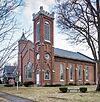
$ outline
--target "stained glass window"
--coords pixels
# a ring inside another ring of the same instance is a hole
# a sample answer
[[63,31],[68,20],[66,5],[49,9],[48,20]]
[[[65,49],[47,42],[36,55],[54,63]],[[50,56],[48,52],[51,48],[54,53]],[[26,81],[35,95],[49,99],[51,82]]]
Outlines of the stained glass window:
[[33,66],[31,62],[29,62],[27,66],[27,76],[28,78],[32,78],[32,73],[33,67],[32,69]]
[[79,80],[82,80],[82,66],[80,64],[78,67],[78,74]]
[[60,64],[60,80],[64,80],[64,65],[62,64]]
[[73,66],[74,65],[70,64],[70,80],[73,80]]
[[86,65],[86,80],[88,80],[88,65]]

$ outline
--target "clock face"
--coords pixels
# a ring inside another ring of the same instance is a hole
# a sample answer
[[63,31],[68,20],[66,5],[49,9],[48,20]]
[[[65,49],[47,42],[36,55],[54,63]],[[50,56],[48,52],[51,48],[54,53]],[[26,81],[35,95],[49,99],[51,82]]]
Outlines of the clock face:
[[45,59],[48,60],[50,59],[50,56],[47,52],[45,55]]
[[36,55],[36,59],[39,60],[40,58],[40,56],[38,52]]

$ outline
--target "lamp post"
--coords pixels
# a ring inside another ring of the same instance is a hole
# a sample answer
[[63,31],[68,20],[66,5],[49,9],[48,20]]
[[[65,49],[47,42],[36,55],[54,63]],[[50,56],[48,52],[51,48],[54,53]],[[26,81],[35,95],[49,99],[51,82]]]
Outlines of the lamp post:
[[16,80],[17,86],[17,90],[18,92],[18,88],[19,80],[19,74],[17,70],[16,75]]

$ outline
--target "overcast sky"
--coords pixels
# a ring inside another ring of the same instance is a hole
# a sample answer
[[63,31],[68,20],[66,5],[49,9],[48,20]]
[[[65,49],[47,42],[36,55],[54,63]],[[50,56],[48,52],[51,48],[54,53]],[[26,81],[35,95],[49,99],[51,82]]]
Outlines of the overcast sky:
[[[46,11],[51,12],[49,13],[53,12],[52,8],[54,7],[55,1],[56,0],[25,0],[25,7],[21,10],[20,15],[21,17],[19,18],[23,19],[21,21],[25,30],[26,29],[30,26],[33,26],[32,21],[32,15],[33,13],[37,13],[40,9],[40,6],[43,6],[43,9]],[[66,36],[65,35],[61,35],[58,31],[57,33],[57,28],[56,23],[55,21],[54,23],[55,26],[54,31],[55,29],[54,34],[54,46],[58,48],[64,49],[76,52],[80,52],[89,56],[90,57],[92,57],[91,51],[86,49],[85,46],[79,45],[80,46],[71,45],[68,41],[64,40],[66,39]],[[32,37],[31,38],[30,36],[31,40],[33,40]],[[56,17],[55,16],[55,20],[56,22]]]
[[[55,0],[24,0],[25,2],[25,6],[20,9],[15,10],[16,13],[17,11],[17,15],[18,13],[17,19],[20,25],[21,23],[22,27],[17,35],[18,36],[15,36],[16,39],[20,38],[22,34],[22,29],[24,29],[24,31],[28,31],[26,30],[31,27],[32,29],[33,27],[32,14],[35,13],[36,13],[40,10],[40,6],[44,6],[43,7],[44,10],[49,12],[51,13],[53,12],[52,8],[54,7]],[[90,57],[92,57],[91,51],[86,49],[85,46],[81,45],[77,46],[73,45],[70,44],[69,41],[64,40],[66,39],[66,36],[61,34],[58,32],[57,33],[58,29],[56,25],[56,22],[54,22],[54,47],[63,49],[75,52],[79,52],[84,54]],[[28,38],[28,39],[32,41],[33,41],[33,35]],[[56,21],[56,16],[55,19],[54,21]]]

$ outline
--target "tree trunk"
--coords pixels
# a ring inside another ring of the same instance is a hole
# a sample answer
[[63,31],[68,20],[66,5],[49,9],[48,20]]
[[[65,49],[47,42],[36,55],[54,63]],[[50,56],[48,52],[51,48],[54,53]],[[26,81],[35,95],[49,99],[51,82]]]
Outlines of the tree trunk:
[[97,72],[98,76],[98,82],[97,86],[96,91],[100,91],[100,60],[98,61],[97,61],[98,73]]
[[96,90],[96,91],[100,91],[100,9],[99,0],[96,0],[97,12],[97,16],[98,26],[97,30],[98,34],[98,55],[99,59],[98,57],[98,63],[97,61],[98,67],[97,65],[98,69],[98,84]]

